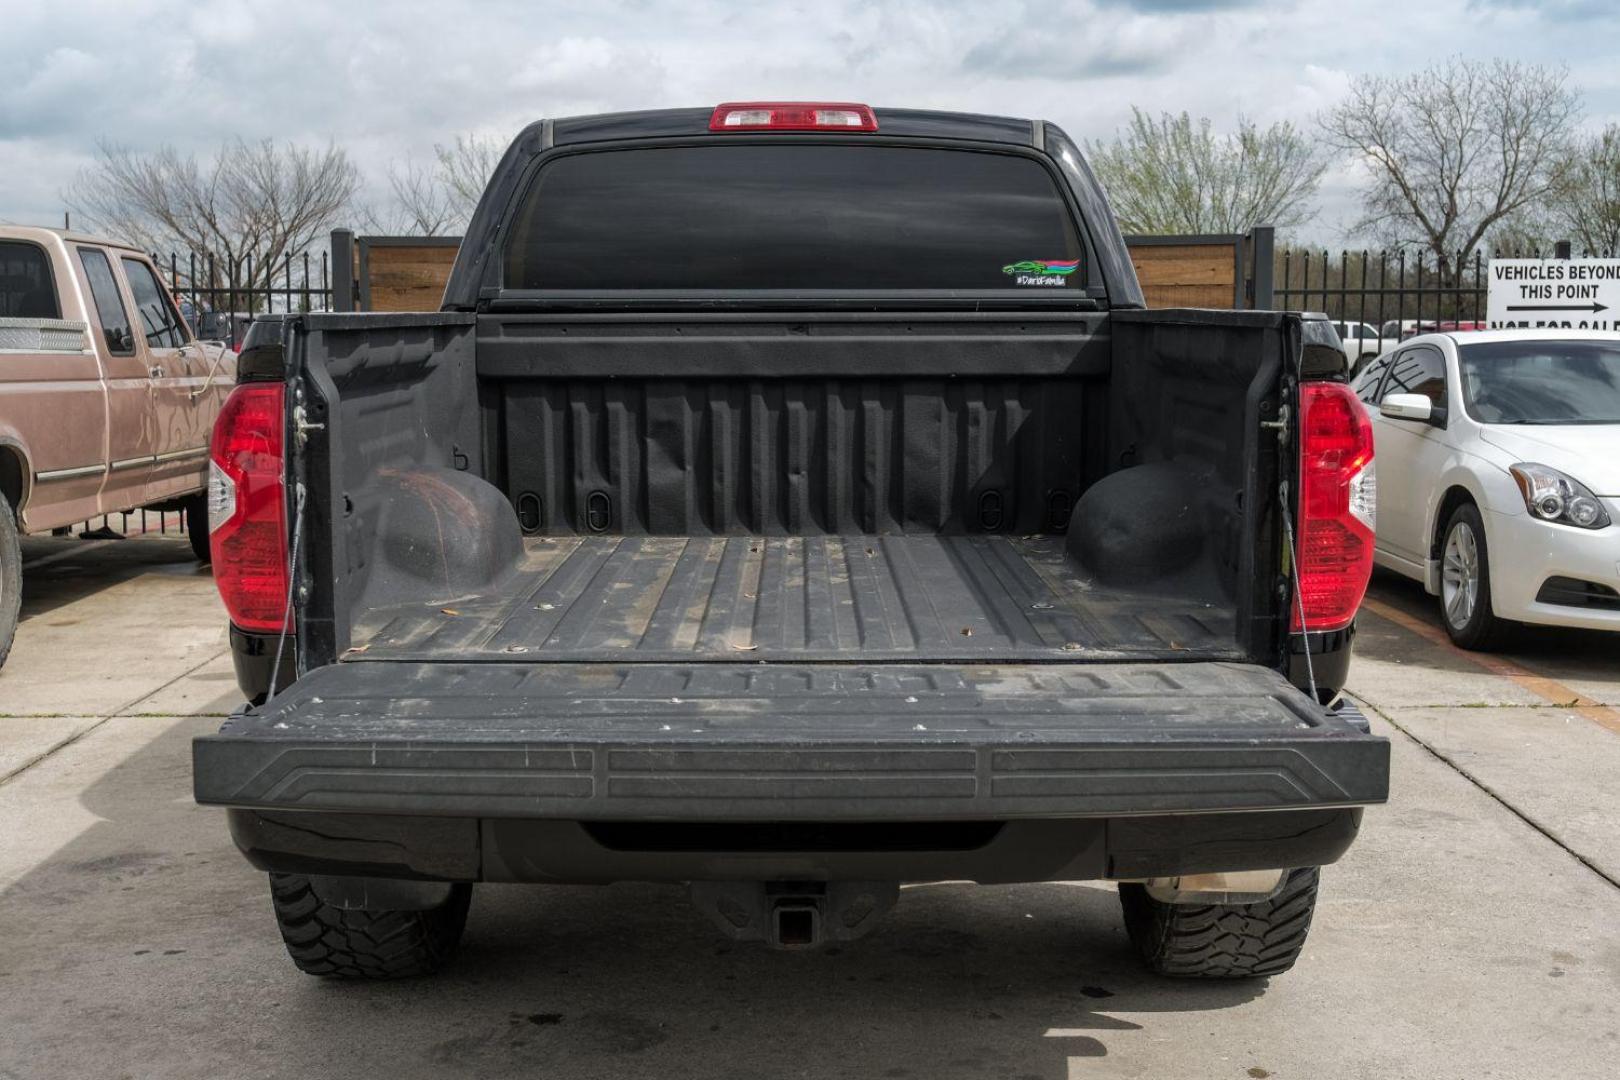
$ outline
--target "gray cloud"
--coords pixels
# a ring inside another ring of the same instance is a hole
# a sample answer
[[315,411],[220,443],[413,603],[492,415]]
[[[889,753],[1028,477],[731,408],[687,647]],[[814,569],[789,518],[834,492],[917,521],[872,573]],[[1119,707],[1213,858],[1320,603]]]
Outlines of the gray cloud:
[[1068,80],[1122,76],[1140,76],[1169,70],[1174,62],[1168,50],[1161,48],[1130,48],[1111,41],[1095,51],[1077,51],[1071,43],[1057,41],[1035,32],[1019,31],[973,46],[962,58],[963,71],[1017,80],[1028,79]]
[[1585,20],[1595,19],[1612,21],[1617,13],[1617,6],[1614,0],[1469,0],[1468,7],[1476,11],[1508,11],[1532,13],[1539,18],[1552,21]]
[[[1588,0],[1501,0],[1470,10],[1471,0],[1357,0],[1001,0],[819,0],[812,6],[757,0],[595,0],[588,5],[535,4],[530,0],[347,0],[52,0],[48,3],[1,3],[0,58],[0,220],[60,222],[63,190],[103,137],[144,150],[168,143],[206,153],[230,138],[280,138],[342,145],[378,184],[391,162],[428,159],[434,145],[465,131],[504,135],[541,116],[758,98],[836,99],[1047,117],[1078,138],[1107,136],[1128,119],[1130,105],[1209,116],[1219,128],[1241,114],[1303,123],[1335,99],[1355,70],[1410,71],[1434,59],[1434,41],[1462,55],[1568,62],[1597,119],[1620,119],[1620,82],[1612,73],[1613,14],[1603,31],[1566,19]],[[1351,216],[1353,176],[1326,196],[1322,228]]]
[[1175,14],[1208,12],[1251,7],[1261,4],[1262,0],[1094,0],[1101,8],[1123,8],[1146,13],[1164,13]]

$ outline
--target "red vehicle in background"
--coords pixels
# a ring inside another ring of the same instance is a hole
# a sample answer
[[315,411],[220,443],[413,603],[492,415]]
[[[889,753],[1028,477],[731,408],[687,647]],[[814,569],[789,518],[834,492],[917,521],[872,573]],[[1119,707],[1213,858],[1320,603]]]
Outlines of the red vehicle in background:
[[1414,323],[1408,328],[1403,328],[1400,337],[1403,341],[1420,334],[1485,330],[1487,327],[1485,322],[1476,320],[1472,321],[1442,320],[1440,321],[1426,321]]

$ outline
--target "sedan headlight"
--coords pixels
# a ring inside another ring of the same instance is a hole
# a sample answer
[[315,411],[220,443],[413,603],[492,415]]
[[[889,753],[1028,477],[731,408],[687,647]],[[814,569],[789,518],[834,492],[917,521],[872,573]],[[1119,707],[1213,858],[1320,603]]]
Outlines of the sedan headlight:
[[1517,483],[1531,516],[1542,521],[1588,529],[1602,529],[1610,524],[1610,517],[1600,502],[1584,485],[1558,470],[1538,463],[1516,463],[1508,469]]

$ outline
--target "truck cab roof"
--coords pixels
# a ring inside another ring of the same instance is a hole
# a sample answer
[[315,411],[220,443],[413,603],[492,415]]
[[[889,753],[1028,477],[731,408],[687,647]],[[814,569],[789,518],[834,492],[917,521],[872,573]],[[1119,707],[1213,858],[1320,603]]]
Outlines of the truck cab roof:
[[[626,139],[702,136],[714,135],[709,126],[714,111],[713,107],[648,110],[580,116],[537,122],[526,131],[541,135],[547,122],[552,125],[552,144],[559,145]],[[878,134],[908,137],[932,137],[1029,145],[1039,145],[1039,120],[945,111],[887,108],[874,108]],[[872,134],[864,131],[851,131],[851,137]],[[816,135],[843,133],[816,131]],[[717,137],[730,137],[731,133],[721,133]]]
[[0,239],[29,241],[47,246],[54,246],[59,243],[87,244],[139,253],[138,247],[122,242],[73,230],[52,227],[22,226],[0,224]]

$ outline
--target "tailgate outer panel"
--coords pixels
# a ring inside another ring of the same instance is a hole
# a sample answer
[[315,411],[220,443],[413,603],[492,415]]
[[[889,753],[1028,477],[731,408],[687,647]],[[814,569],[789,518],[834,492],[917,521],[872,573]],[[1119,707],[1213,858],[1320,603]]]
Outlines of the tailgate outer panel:
[[246,808],[585,820],[777,821],[1002,819],[1269,810],[1364,805],[1387,799],[1389,743],[1318,707],[1274,670],[1236,663],[955,665],[402,663],[360,660],[315,669],[265,707],[237,715],[193,745],[197,801]]

